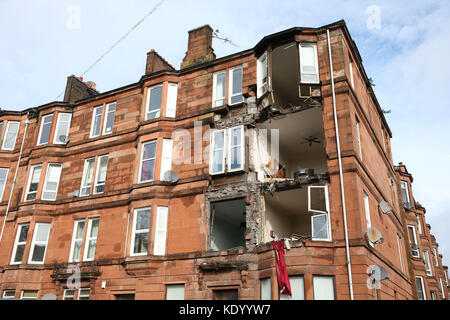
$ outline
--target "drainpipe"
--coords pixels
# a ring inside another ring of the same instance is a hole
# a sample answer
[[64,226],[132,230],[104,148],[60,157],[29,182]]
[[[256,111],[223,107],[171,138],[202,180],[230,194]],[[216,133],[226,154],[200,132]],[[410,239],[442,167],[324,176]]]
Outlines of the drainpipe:
[[6,223],[9,211],[13,193],[16,182],[19,167],[23,151],[24,143],[27,132],[29,121],[28,117],[29,113],[27,113],[27,117],[25,123],[25,127],[24,134],[22,140],[19,156],[17,164],[13,181],[9,198],[5,215],[0,235],[0,243],[1,243]]
[[343,212],[343,216],[345,236],[346,255],[347,261],[348,275],[349,281],[350,299],[354,301],[352,276],[350,256],[350,252],[348,234],[347,218],[345,201],[344,184],[342,165],[341,152],[339,136],[339,131],[337,114],[336,103],[335,89],[334,76],[332,56],[330,36],[329,29],[327,29],[327,36],[329,56],[331,77],[332,93],[333,102],[334,120],[336,139],[338,156],[338,160],[340,181],[341,196]]

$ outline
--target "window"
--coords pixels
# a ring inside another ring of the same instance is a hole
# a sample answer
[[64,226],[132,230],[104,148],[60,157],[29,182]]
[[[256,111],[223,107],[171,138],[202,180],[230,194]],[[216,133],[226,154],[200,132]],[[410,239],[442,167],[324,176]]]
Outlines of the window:
[[50,223],[36,223],[35,226],[34,233],[31,246],[30,254],[28,263],[33,264],[43,264],[45,259],[45,254],[46,252],[50,229]]
[[271,291],[271,278],[265,278],[267,279],[263,279],[260,281],[261,289],[261,300],[272,300]]
[[37,300],[38,295],[38,291],[36,290],[22,290],[20,299],[23,300]]
[[[370,207],[369,202],[369,198],[365,191],[364,193],[363,191],[364,205],[365,210],[366,224],[367,229],[368,231],[371,227]],[[373,247],[374,246],[372,242],[369,241],[369,245]]]
[[103,130],[103,135],[111,134],[113,130],[114,121],[115,117],[116,107],[116,102],[115,102],[108,104],[106,107],[106,113],[104,121]]
[[402,272],[405,273],[404,259],[403,252],[403,244],[401,236],[397,234],[397,240],[398,252],[400,261],[401,269]]
[[42,116],[42,120],[39,133],[38,140],[38,145],[43,145],[48,143],[50,138],[51,131],[53,120],[53,114]]
[[319,79],[318,60],[317,53],[317,48],[316,44],[308,43],[299,44],[300,56],[300,65],[301,79],[301,83],[306,84],[317,84],[320,82]]
[[[245,157],[245,147],[244,149],[245,140],[244,129],[242,125],[238,127],[212,131],[211,139],[210,172],[212,174],[220,174],[225,172],[225,167],[230,172],[239,171],[244,169]],[[228,166],[225,166],[226,162]]]
[[150,88],[148,90],[147,105],[146,109],[147,111],[146,116],[146,120],[150,120],[152,119],[159,118],[160,116],[161,105],[162,99],[162,93],[163,87],[162,85],[158,85]]
[[9,169],[7,168],[0,168],[0,202],[2,201],[5,187],[9,171]]
[[166,285],[166,300],[184,300],[185,294],[185,285],[183,284],[179,285]]
[[43,190],[41,198],[42,200],[55,201],[57,197],[57,192],[59,184],[61,172],[62,170],[62,164],[48,164],[47,169],[47,173],[45,178]]
[[416,282],[418,293],[418,299],[421,300],[427,300],[426,298],[426,294],[425,294],[423,278],[420,276],[416,276]]
[[71,123],[72,115],[73,114],[65,113],[59,113],[58,116],[54,139],[53,143],[56,144],[66,144],[68,141],[69,132]]
[[81,251],[83,239],[84,234],[85,222],[84,220],[77,220],[79,221],[75,221],[73,233],[72,243],[70,251],[70,255],[69,262],[78,262],[80,261]]
[[439,266],[438,257],[437,251],[436,248],[433,248],[433,253],[435,265],[437,267]]
[[404,204],[406,204],[410,202],[409,200],[408,187],[407,182],[405,181],[401,181],[401,187],[403,199]]
[[10,150],[10,151],[14,150],[18,133],[20,125],[20,122],[12,121],[8,121],[7,123],[5,137],[3,141],[2,149],[5,150]]
[[171,171],[172,167],[172,163],[173,145],[173,140],[171,139],[164,139],[163,141],[162,156],[161,165],[160,176],[160,180],[163,181],[165,180],[165,176],[166,172]]
[[239,298],[239,290],[237,289],[230,289],[228,290],[213,290],[213,300],[238,300]]
[[94,189],[93,193],[96,194],[100,194],[104,192],[105,188],[106,179],[108,162],[109,156],[105,155],[100,157],[99,158],[97,166],[96,176],[94,185]]
[[74,300],[75,298],[75,289],[65,289],[64,292],[63,296],[63,300]]
[[328,186],[308,186],[308,211],[316,214],[311,217],[312,233],[312,239],[318,241],[331,241],[331,233],[329,211]]
[[350,80],[351,85],[354,89],[354,82],[353,67],[353,63],[351,60],[349,64]]
[[144,255],[148,254],[149,234],[150,222],[151,208],[144,208],[135,210],[134,209],[133,229],[131,247],[131,255],[134,256]]
[[419,250],[418,245],[417,238],[414,226],[410,225],[408,225],[408,233],[411,247],[412,251],[412,256],[418,258],[419,256]]
[[78,292],[78,300],[89,300],[90,294],[90,288],[80,288]]
[[87,232],[87,236],[84,253],[84,261],[93,261],[95,257],[95,255],[97,239],[99,223],[99,219],[97,218],[93,218],[95,219],[89,219]]
[[265,94],[268,90],[268,70],[267,53],[265,53],[258,59],[257,64],[257,96],[258,98]]
[[226,74],[225,70],[217,73],[216,72],[213,76],[213,107],[219,107],[224,105],[225,104],[226,82]]
[[425,260],[426,273],[428,276],[432,276],[432,271],[429,256],[429,252],[427,250],[423,250],[424,262]]
[[442,279],[443,278],[439,278],[439,280],[441,292],[443,299],[445,299],[445,293],[443,284]]
[[80,193],[81,196],[86,196],[90,195],[91,187],[93,180],[94,169],[95,163],[95,158],[89,158],[91,159],[86,159],[84,165],[83,175]]
[[116,294],[115,296],[116,300],[135,300],[135,294]]
[[420,217],[419,215],[416,215],[417,220],[418,224],[418,228],[419,234],[422,234],[423,233],[422,228],[422,226],[421,222]]
[[21,264],[22,262],[25,248],[29,229],[30,225],[29,223],[24,223],[26,224],[19,224],[16,236],[15,243],[13,248],[11,264]]
[[36,199],[39,183],[42,170],[42,165],[35,165],[31,167],[29,180],[27,188],[27,192],[25,197],[25,201],[31,201]]
[[3,299],[10,300],[15,298],[15,290],[4,290],[3,293]]
[[435,291],[430,291],[431,300],[438,300],[437,295]]
[[280,294],[280,300],[305,300],[304,287],[304,277],[302,276],[290,276],[289,279],[292,293],[292,297]]
[[229,93],[229,100],[230,100],[229,104],[232,105],[240,103],[243,101],[242,91],[243,69],[241,66],[230,69],[230,73],[229,78],[230,76]]
[[314,300],[334,300],[335,298],[334,285],[334,277],[330,276],[313,276],[314,298]]
[[360,159],[362,160],[362,148],[361,144],[360,129],[360,122],[358,118],[356,118],[356,131],[357,135],[358,149]]
[[176,116],[177,99],[178,89],[178,84],[174,83],[169,83],[168,88],[168,94],[166,110],[166,117],[173,118],[177,117]]
[[141,160],[140,167],[141,165],[140,173],[139,183],[145,182],[154,181],[154,173],[156,157],[156,140],[151,142],[145,143],[142,145]]
[[166,239],[167,233],[168,211],[168,207],[157,207],[156,228],[155,232],[154,251],[154,256],[161,256],[165,255],[166,251]]
[[103,110],[103,106],[99,106],[99,107],[94,108],[93,112],[93,116],[91,125],[91,129],[90,138],[98,137],[100,135],[101,125],[102,116]]
[[444,272],[444,275],[446,284],[448,287],[449,282],[448,284],[448,279],[446,270],[444,270],[443,274]]

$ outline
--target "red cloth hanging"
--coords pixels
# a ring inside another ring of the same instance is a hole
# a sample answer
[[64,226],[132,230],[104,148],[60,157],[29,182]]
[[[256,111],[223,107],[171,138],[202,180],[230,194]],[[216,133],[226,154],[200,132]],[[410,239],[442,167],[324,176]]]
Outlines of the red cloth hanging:
[[289,279],[284,258],[285,253],[284,246],[284,240],[277,241],[272,241],[272,246],[274,247],[276,255],[276,269],[279,288],[281,294],[291,296],[292,298],[292,293]]

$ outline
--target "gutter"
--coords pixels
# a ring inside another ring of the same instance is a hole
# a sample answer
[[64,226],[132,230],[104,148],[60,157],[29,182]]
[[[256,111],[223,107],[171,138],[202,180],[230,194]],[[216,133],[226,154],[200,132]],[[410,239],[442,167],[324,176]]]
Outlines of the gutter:
[[331,46],[330,35],[329,29],[327,29],[327,36],[329,56],[331,79],[332,91],[333,105],[334,121],[336,138],[339,170],[340,182],[341,197],[343,213],[343,217],[345,238],[345,242],[347,263],[349,283],[350,299],[354,301],[353,287],[352,274],[350,256],[350,252],[348,234],[348,230],[346,208],[345,200],[344,183],[342,165],[342,159],[339,136],[339,131],[337,114],[336,101],[335,89],[334,74],[334,70],[333,66]]
[[19,156],[17,164],[13,181],[10,194],[6,211],[0,235],[0,243],[1,243],[6,223],[8,215],[15,186],[16,182],[21,159],[22,158],[23,150],[25,139],[27,133],[29,121],[28,117],[29,113],[27,113],[27,117],[25,123],[25,128],[22,140]]

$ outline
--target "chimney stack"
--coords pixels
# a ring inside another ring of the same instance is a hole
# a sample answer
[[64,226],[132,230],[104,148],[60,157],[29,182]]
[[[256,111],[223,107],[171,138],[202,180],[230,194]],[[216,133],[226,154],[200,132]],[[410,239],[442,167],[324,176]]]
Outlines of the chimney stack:
[[161,56],[153,49],[151,49],[151,51],[147,53],[146,71],[145,72],[146,75],[156,72],[166,70],[175,71],[175,68],[174,68]]
[[216,56],[212,47],[212,42],[213,30],[208,24],[190,31],[189,30],[188,49],[181,65],[181,69],[182,69],[210,61],[215,60]]

